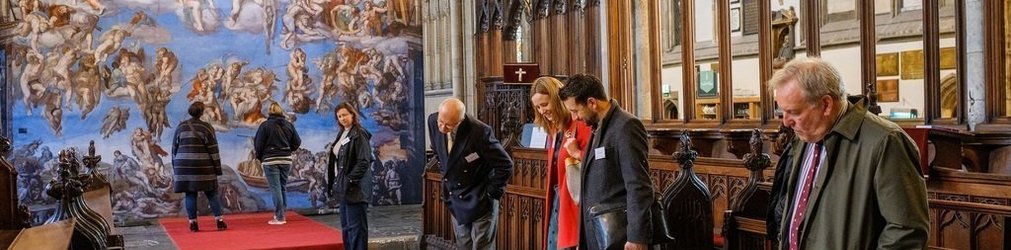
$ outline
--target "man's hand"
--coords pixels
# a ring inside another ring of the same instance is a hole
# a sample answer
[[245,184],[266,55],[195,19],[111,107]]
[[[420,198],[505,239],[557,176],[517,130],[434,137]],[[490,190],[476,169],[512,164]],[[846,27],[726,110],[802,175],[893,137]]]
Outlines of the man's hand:
[[649,249],[648,245],[644,244],[630,242],[626,242],[624,249],[627,250],[645,250]]

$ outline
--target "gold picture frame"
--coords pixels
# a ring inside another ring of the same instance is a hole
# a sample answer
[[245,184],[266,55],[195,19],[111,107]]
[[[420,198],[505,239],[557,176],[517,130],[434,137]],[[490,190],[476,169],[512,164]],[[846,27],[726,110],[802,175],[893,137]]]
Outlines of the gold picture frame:
[[899,75],[899,53],[888,53],[884,54],[876,54],[876,76],[895,76]]
[[956,69],[957,65],[957,60],[955,47],[949,47],[945,48],[940,48],[940,69]]
[[900,54],[900,62],[901,68],[900,77],[902,80],[919,79],[923,79],[924,75],[924,61],[923,50],[912,50],[908,51],[902,51]]
[[899,79],[888,79],[886,80],[876,80],[876,86],[877,102],[899,102]]

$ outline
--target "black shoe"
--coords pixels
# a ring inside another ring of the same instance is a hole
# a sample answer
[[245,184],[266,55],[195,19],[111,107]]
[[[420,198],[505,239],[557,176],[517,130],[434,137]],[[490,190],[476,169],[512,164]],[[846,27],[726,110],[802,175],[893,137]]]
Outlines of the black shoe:
[[193,222],[189,222],[189,228],[191,232],[198,232],[199,230],[199,229],[198,225],[196,221],[191,221]]
[[227,229],[227,224],[222,220],[220,219],[216,221],[217,229],[219,231]]

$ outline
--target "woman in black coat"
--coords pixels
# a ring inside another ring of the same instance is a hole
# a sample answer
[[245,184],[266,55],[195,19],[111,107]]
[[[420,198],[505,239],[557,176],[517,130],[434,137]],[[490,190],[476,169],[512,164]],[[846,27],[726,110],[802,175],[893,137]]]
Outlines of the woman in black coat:
[[217,177],[222,174],[218,145],[214,129],[209,123],[200,120],[205,108],[203,102],[195,102],[190,105],[188,112],[192,118],[177,124],[172,147],[172,158],[174,178],[174,193],[185,193],[184,202],[189,221],[190,231],[195,232],[200,231],[196,221],[197,215],[196,201],[199,191],[204,193],[216,219],[217,230],[223,230],[227,228],[223,220],[221,206],[217,191],[218,187]]
[[340,204],[340,212],[342,228],[342,233],[345,249],[366,249],[368,240],[368,229],[366,215],[371,193],[371,175],[370,167],[373,161],[372,149],[370,143],[371,134],[362,127],[359,121],[359,115],[354,107],[346,102],[339,105],[335,110],[335,116],[339,125],[339,132],[328,150],[327,187],[327,193],[332,195]]

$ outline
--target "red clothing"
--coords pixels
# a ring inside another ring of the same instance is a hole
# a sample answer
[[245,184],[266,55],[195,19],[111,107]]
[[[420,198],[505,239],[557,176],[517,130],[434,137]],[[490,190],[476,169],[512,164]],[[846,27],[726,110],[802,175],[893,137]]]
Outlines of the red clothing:
[[[545,212],[543,216],[543,221],[549,222],[552,202],[556,194],[559,198],[557,248],[561,248],[574,247],[578,245],[579,237],[579,227],[580,217],[578,201],[572,200],[569,191],[565,177],[565,159],[570,156],[569,152],[564,147],[565,138],[562,139],[559,145],[555,145],[556,135],[548,135],[548,157],[547,166],[550,167],[548,172],[546,190],[547,188]],[[592,132],[591,128],[582,121],[573,120],[563,132],[562,137],[565,131],[574,131],[576,140],[579,148],[583,148],[585,155],[585,147],[589,144],[590,136]],[[560,148],[557,162],[553,162],[552,155],[556,146]],[[542,230],[546,236],[549,223],[544,224]],[[552,187],[558,185],[558,193],[554,193]]]

